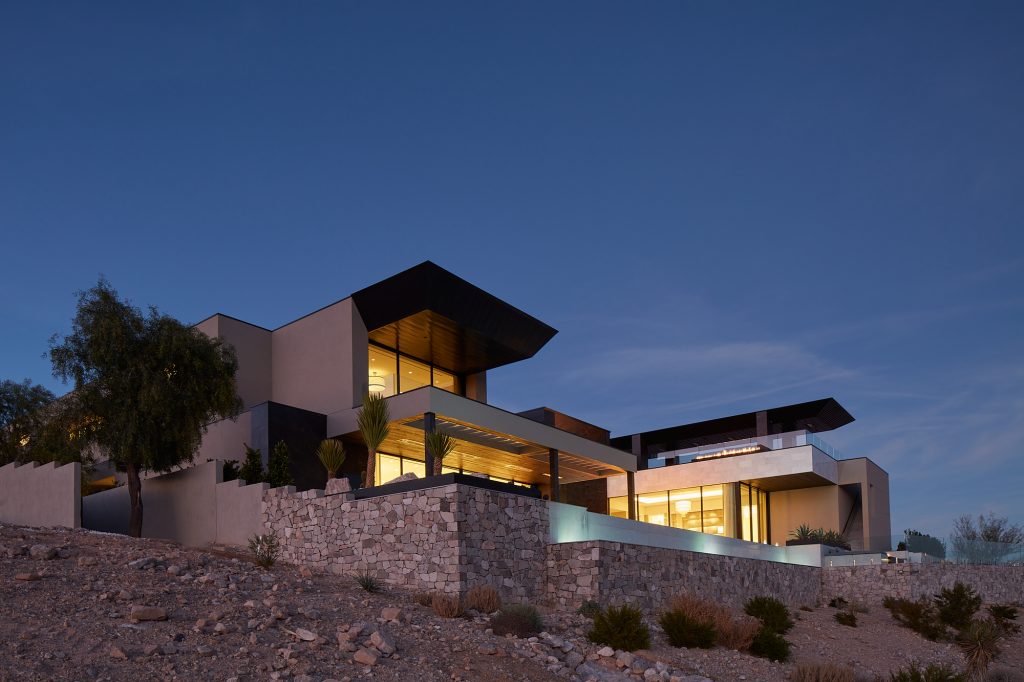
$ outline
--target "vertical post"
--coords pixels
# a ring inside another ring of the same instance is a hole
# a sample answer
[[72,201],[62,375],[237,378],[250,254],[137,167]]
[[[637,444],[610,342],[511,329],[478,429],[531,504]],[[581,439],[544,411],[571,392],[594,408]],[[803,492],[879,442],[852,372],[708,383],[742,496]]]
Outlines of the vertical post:
[[434,456],[428,440],[426,436],[435,432],[436,424],[436,420],[435,413],[427,411],[424,415],[424,450],[425,476],[432,476],[434,467]]
[[550,500],[560,502],[560,486],[559,473],[558,450],[554,448],[549,448],[549,471],[551,482]]
[[626,472],[627,480],[627,501],[628,519],[637,520],[635,483],[634,472],[628,471]]

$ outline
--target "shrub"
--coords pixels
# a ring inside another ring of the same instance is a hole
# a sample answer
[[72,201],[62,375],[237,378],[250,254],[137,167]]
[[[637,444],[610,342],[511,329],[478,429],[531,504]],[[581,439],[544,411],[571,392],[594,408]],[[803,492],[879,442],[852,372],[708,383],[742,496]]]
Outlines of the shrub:
[[750,647],[750,654],[778,662],[784,662],[789,659],[790,651],[790,646],[787,640],[779,633],[763,625],[754,637]]
[[846,626],[853,627],[857,627],[857,621],[856,614],[851,611],[839,611],[834,614],[834,619],[840,624]]
[[278,487],[294,485],[294,479],[291,472],[290,457],[289,451],[286,443],[282,440],[277,442],[271,452],[268,462],[268,469],[266,477],[266,482],[272,487]]
[[473,609],[488,614],[493,613],[501,609],[502,603],[501,599],[496,589],[490,586],[483,585],[481,586],[475,586],[469,590],[466,596],[466,608]]
[[934,598],[940,620],[947,625],[959,630],[968,626],[975,613],[979,610],[982,601],[980,595],[972,588],[962,583],[957,580],[952,589],[943,588]]
[[967,682],[967,676],[944,664],[932,664],[922,669],[916,663],[890,674],[889,682]]
[[600,604],[598,602],[591,600],[585,600],[577,610],[577,614],[593,619],[601,610]]
[[971,622],[958,634],[957,643],[963,652],[969,673],[979,679],[987,670],[992,661],[997,657],[1000,651],[999,645],[1005,636],[1005,631],[998,623],[989,619],[979,619]]
[[650,644],[650,636],[649,629],[643,620],[641,612],[637,609],[628,605],[617,607],[611,606],[595,615],[593,628],[587,633],[588,639],[593,642],[606,645],[616,649],[631,651],[648,648]]
[[374,575],[368,572],[364,572],[356,575],[356,581],[360,588],[369,593],[376,593],[381,592],[382,588],[379,582]]
[[848,667],[829,663],[805,663],[797,666],[791,678],[792,682],[855,682],[854,671]]
[[789,533],[792,538],[799,541],[812,541],[816,539],[816,531],[806,524],[801,524]]
[[254,484],[263,482],[262,454],[260,450],[245,444],[245,459],[238,473],[238,477],[244,480],[248,484]]
[[659,617],[659,622],[671,645],[676,647],[699,648],[709,649],[714,647],[716,640],[716,628],[711,622],[695,620],[681,611],[666,611]]
[[272,533],[257,535],[250,538],[248,543],[250,551],[252,552],[258,565],[264,568],[269,568],[274,565],[280,553],[280,547],[277,537]]
[[1018,633],[1022,630],[1020,624],[1014,622],[1017,617],[1017,608],[1011,605],[990,605],[988,609],[991,619],[1003,629],[1006,635],[1013,635]]
[[930,640],[934,641],[944,638],[947,633],[946,629],[939,619],[937,610],[932,601],[925,598],[914,601],[901,598],[887,597],[883,600],[883,604],[897,622]]
[[724,647],[740,651],[748,649],[760,626],[758,621],[744,616],[738,617],[729,609],[707,600],[702,599],[691,594],[684,593],[670,599],[667,606],[667,611],[683,613],[692,620],[713,625],[716,633],[716,643]]
[[239,478],[239,466],[237,462],[233,460],[226,460],[223,462],[222,477],[224,482],[235,480]]
[[841,609],[845,609],[848,605],[849,602],[843,597],[835,597],[829,601],[828,605],[832,608]]
[[790,630],[794,624],[786,607],[782,602],[773,597],[763,596],[752,598],[745,603],[745,612],[759,620],[763,627],[780,634],[784,634]]
[[443,618],[455,618],[463,616],[464,612],[458,595],[451,595],[436,593],[432,596],[431,606],[436,614]]
[[428,607],[432,606],[433,594],[429,592],[418,592],[413,595],[414,602],[422,606]]
[[847,550],[851,550],[851,545],[843,534],[834,530],[828,530],[820,533],[819,537],[821,544],[827,545]]
[[490,624],[494,634],[501,636],[511,634],[521,638],[533,636],[543,630],[544,625],[540,615],[536,608],[528,604],[510,604],[502,607],[501,611],[495,616],[491,618]]

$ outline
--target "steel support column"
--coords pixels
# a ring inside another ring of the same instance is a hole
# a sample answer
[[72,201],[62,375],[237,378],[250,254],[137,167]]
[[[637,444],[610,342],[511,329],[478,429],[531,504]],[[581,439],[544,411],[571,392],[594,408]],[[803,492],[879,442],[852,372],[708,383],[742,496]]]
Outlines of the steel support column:
[[432,476],[434,467],[434,456],[429,441],[426,436],[435,432],[436,424],[436,417],[434,412],[426,412],[424,415],[424,450],[425,476]]

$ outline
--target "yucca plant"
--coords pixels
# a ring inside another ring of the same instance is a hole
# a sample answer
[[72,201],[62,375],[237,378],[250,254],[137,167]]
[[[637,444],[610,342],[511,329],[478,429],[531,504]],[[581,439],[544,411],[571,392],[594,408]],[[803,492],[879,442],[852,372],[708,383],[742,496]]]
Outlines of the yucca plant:
[[376,451],[387,437],[390,431],[389,427],[390,417],[388,405],[385,397],[380,394],[372,393],[364,397],[363,405],[357,416],[357,425],[367,447],[367,454],[366,487],[372,487],[376,485]]
[[971,622],[959,634],[957,641],[964,655],[968,670],[973,679],[983,679],[991,663],[1000,652],[999,646],[1005,635],[1004,629],[991,619],[979,619]]
[[448,456],[455,447],[455,441],[447,434],[436,431],[425,435],[426,443],[433,455],[433,470],[430,475],[441,475],[443,463],[444,458]]
[[318,458],[326,471],[328,479],[334,479],[346,458],[346,452],[343,444],[339,441],[335,439],[325,439],[319,445],[316,452]]

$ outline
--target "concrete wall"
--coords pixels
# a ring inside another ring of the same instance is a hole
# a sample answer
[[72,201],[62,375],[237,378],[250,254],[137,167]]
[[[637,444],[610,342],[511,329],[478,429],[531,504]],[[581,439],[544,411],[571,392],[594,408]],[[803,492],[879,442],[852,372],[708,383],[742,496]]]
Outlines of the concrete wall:
[[891,548],[891,534],[889,483],[888,474],[876,464],[866,457],[839,461],[839,481],[841,485],[856,484],[860,486],[862,498],[862,526],[863,548],[882,551]]
[[839,497],[840,489],[836,486],[819,486],[794,490],[773,492],[769,494],[769,504],[771,524],[770,535],[772,542],[784,545],[790,537],[790,532],[803,523],[813,528],[841,530],[842,526],[839,510]]
[[[259,519],[264,484],[242,487],[238,481],[222,483],[222,461],[213,461],[175,472],[142,480],[143,536],[173,540],[189,546],[203,546],[214,543],[244,545],[252,534],[263,532]],[[121,486],[82,498],[82,525],[87,529],[124,534],[128,532],[130,509],[127,486]]]
[[348,298],[273,331],[272,375],[273,401],[324,414],[354,407],[360,404],[368,382],[368,336],[364,325],[352,301]]
[[826,600],[840,596],[852,601],[871,604],[880,603],[887,596],[914,599],[933,596],[943,588],[950,588],[958,580],[976,589],[987,603],[1024,603],[1024,566],[980,566],[945,563],[922,564],[894,564],[829,567],[821,569],[822,598]]
[[221,420],[209,425],[194,459],[198,462],[204,462],[210,459],[232,460],[242,462],[245,456],[244,445],[252,442],[251,413],[247,410],[233,420],[229,419]]
[[75,463],[58,466],[54,463],[39,465],[34,462],[19,466],[13,463],[0,467],[0,522],[18,525],[41,527],[57,526],[71,528],[81,527],[81,464]]
[[224,315],[217,314],[198,324],[196,328],[211,337],[218,337],[235,348],[239,366],[236,376],[237,391],[246,409],[254,405],[272,399],[272,356],[271,331]]

